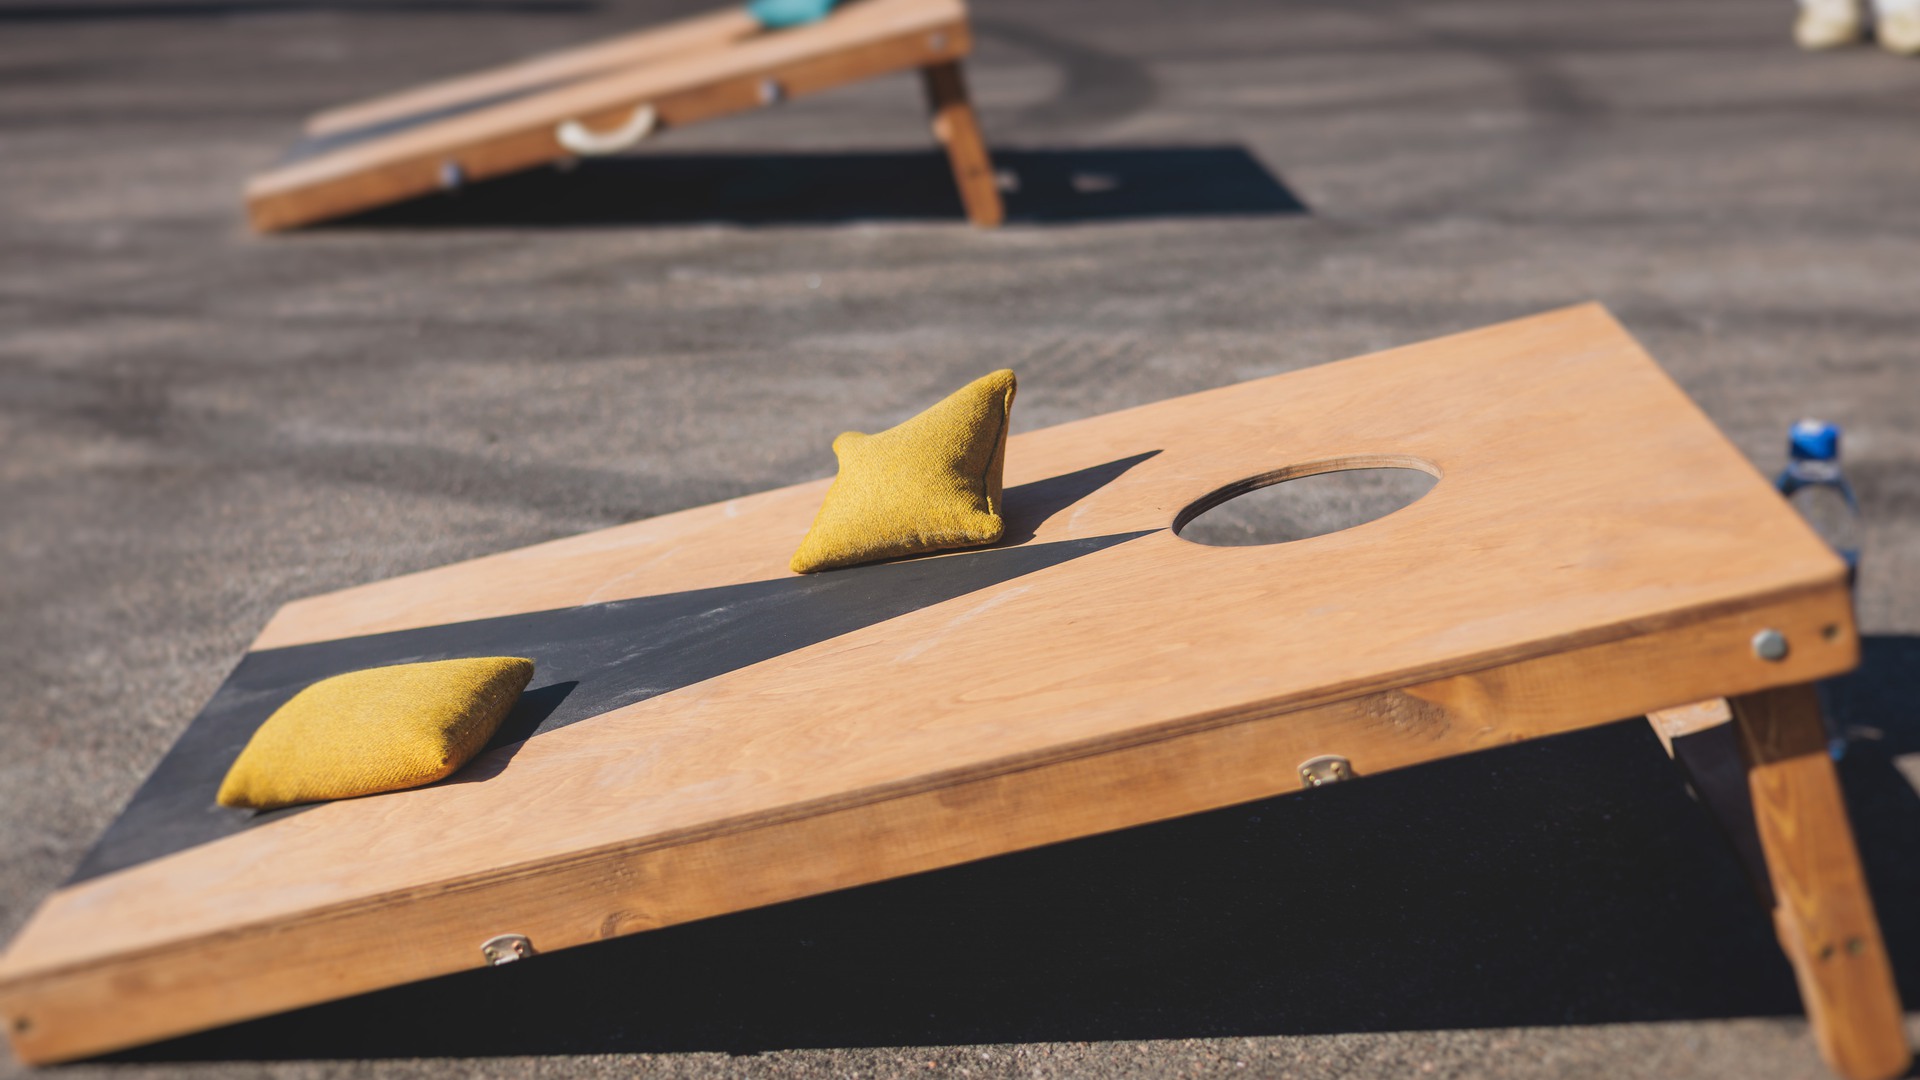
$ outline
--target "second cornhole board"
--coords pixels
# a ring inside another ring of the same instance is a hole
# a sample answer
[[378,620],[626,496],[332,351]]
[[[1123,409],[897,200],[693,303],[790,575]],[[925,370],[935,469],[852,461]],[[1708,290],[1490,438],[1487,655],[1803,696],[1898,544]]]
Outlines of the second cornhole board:
[[[1391,769],[1727,695],[1743,730],[1782,930],[1826,1052],[1851,1076],[1877,1076],[1903,1054],[1899,1007],[1806,685],[1855,665],[1858,647],[1842,565],[1604,310],[1591,305],[1015,436],[1007,452],[1009,537],[1001,547],[799,577],[785,565],[826,490],[821,480],[300,601],[285,606],[71,882],[47,900],[0,961],[0,1001],[18,1054],[34,1062],[71,1058],[489,963],[505,948],[556,949],[1297,790],[1305,783]],[[210,806],[220,773],[272,705],[322,674],[385,662],[507,652],[541,665],[505,744],[442,784],[251,819]],[[1426,497],[1372,523],[1294,543],[1230,548],[1189,543],[1175,528],[1222,497],[1294,475],[1375,464],[1420,468],[1440,478]]]
[[319,222],[584,154],[616,152],[649,134],[896,72],[921,69],[937,136],[948,152],[968,215],[976,225],[998,225],[1003,213],[990,162],[959,67],[972,45],[964,0],[846,0],[820,23],[766,31],[741,7],[324,112],[312,118],[287,161],[251,179],[245,191],[249,217],[256,230],[273,231]]

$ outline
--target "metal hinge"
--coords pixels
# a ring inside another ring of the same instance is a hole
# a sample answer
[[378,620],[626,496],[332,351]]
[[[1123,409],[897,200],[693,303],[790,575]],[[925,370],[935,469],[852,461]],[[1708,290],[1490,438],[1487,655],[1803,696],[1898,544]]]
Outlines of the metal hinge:
[[489,939],[481,945],[481,950],[488,963],[494,967],[531,957],[535,951],[529,938],[519,934],[502,934]]
[[1309,759],[1298,766],[1298,773],[1306,787],[1317,787],[1354,778],[1354,773],[1348,759],[1335,755],[1321,755]]

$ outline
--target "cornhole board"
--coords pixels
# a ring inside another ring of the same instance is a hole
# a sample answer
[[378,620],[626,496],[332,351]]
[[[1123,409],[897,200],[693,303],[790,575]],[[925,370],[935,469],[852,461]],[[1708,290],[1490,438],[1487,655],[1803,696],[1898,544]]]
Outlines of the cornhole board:
[[740,7],[317,114],[283,163],[249,180],[245,195],[250,222],[260,232],[299,227],[545,164],[624,150],[657,131],[759,107],[898,71],[920,69],[932,114],[933,131],[948,153],[967,214],[975,225],[996,226],[1004,216],[989,157],[965,85],[960,62],[972,47],[964,0],[847,0],[817,24],[768,31]]
[[[819,480],[299,601],[283,607],[75,876],[37,911],[0,961],[0,1003],[18,1056],[35,1063],[74,1058],[365,991],[660,927],[1358,777],[1699,701],[1727,697],[1743,746],[1777,923],[1826,1057],[1849,1078],[1891,1077],[1908,1061],[1899,1004],[1824,740],[1811,683],[1855,666],[1858,646],[1843,566],[1603,308],[1585,306],[1015,436],[1007,452],[1009,533],[1002,546],[801,577],[785,567],[827,489]],[[503,652],[535,658],[540,668],[497,747],[436,786],[251,817],[212,806],[219,777],[267,712],[318,676],[383,663]],[[1345,531],[1269,546],[1210,547],[1177,535],[1194,514],[1256,486],[1317,472],[1388,464],[1438,476],[1432,491],[1402,510]]]

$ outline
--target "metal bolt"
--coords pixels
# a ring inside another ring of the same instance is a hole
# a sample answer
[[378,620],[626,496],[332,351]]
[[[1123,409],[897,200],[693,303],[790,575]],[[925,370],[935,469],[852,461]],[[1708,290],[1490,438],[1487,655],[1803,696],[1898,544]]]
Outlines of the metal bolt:
[[930,48],[934,51],[942,51],[946,48],[947,40],[945,33],[935,32],[929,36],[928,43]]
[[771,78],[761,79],[759,86],[759,99],[764,104],[772,104],[780,101],[784,96],[784,90],[779,82]]
[[1776,629],[1766,628],[1755,634],[1751,644],[1755,655],[1762,660],[1773,662],[1783,660],[1788,654],[1789,648],[1787,638]]
[[438,178],[441,188],[448,191],[456,191],[464,185],[465,179],[464,170],[458,161],[449,159],[441,161],[438,172]]

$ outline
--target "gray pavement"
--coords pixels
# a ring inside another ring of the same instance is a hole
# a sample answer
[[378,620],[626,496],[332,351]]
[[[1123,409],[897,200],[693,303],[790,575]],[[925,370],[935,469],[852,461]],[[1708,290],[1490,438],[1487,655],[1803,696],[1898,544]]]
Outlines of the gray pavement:
[[[0,0],[0,887],[0,939],[60,882],[279,603],[309,594],[825,474],[835,432],[883,427],[993,366],[1020,371],[1016,431],[1409,342],[1587,299],[1604,300],[1761,469],[1776,468],[1787,422],[1809,412],[1842,421],[1869,525],[1860,601],[1868,664],[1835,695],[1859,742],[1842,769],[1907,1001],[1920,999],[1920,554],[1920,65],[1867,49],[1807,57],[1788,46],[1788,5],[1760,0],[1203,3],[980,1],[973,79],[989,138],[1022,181],[1006,230],[967,230],[925,138],[916,85],[900,77],[677,133],[633,159],[538,174],[334,228],[263,240],[242,229],[237,190],[316,108],[697,8],[628,0]],[[444,981],[190,1039],[72,1076],[1081,1075],[1819,1077],[1789,975],[1731,857],[1641,725],[1626,725],[546,958],[509,979]]]

